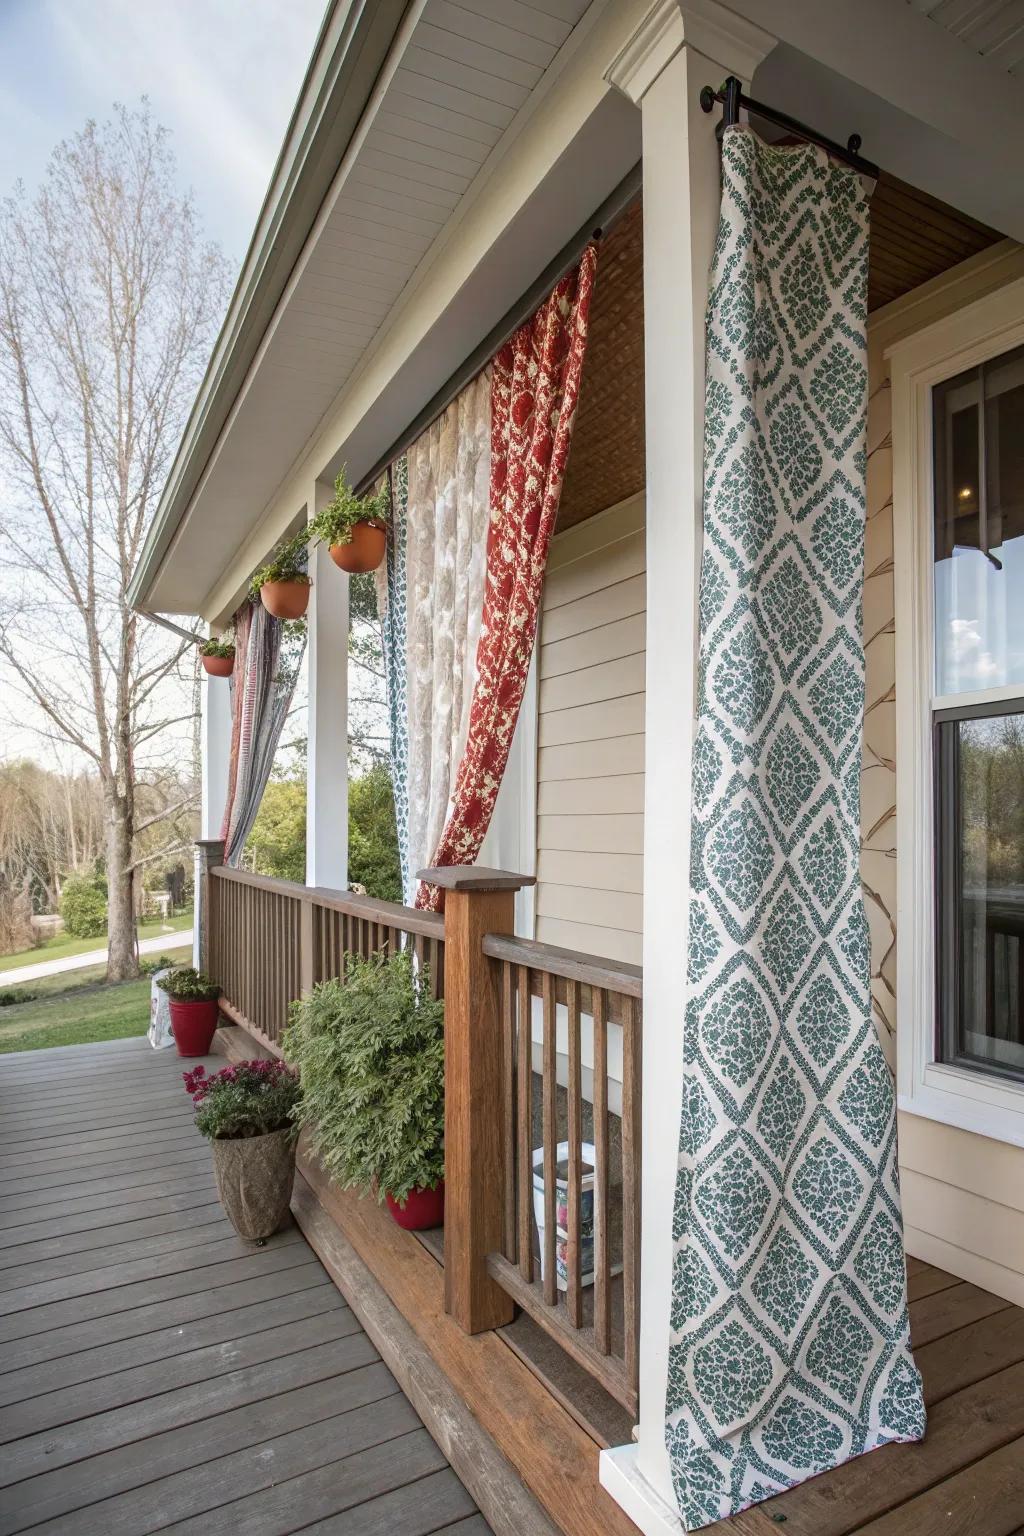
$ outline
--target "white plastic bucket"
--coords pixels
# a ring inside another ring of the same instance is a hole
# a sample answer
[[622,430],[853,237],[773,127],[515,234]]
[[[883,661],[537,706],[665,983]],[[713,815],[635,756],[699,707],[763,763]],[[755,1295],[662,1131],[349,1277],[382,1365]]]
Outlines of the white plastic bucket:
[[149,1041],[153,1049],[161,1049],[175,1045],[171,1026],[169,1000],[167,993],[158,987],[157,978],[165,975],[173,967],[167,967],[153,974],[151,982]]
[[[581,1284],[590,1286],[594,1280],[594,1171],[582,1174],[580,1200],[580,1238]],[[555,1256],[557,1288],[563,1291],[567,1290],[568,1257],[568,1178],[556,1177],[556,1225]],[[544,1150],[542,1146],[532,1153],[534,1213],[540,1239],[541,1279],[545,1278],[545,1251]],[[596,1165],[596,1150],[593,1144],[584,1141],[580,1144],[581,1160],[593,1170]],[[568,1160],[569,1144],[566,1140],[556,1146],[556,1165]]]

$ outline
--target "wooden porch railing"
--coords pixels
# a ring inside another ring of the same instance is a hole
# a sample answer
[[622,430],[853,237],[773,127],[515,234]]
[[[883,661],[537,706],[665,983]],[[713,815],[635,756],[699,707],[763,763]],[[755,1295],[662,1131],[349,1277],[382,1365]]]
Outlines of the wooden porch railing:
[[[630,1412],[637,1413],[637,1352],[639,1328],[640,1068],[642,978],[640,969],[513,937],[514,895],[526,878],[478,868],[422,871],[447,890],[444,916],[355,895],[251,875],[219,864],[219,843],[201,845],[201,949],[204,967],[223,985],[223,1011],[277,1054],[291,1004],[319,981],[343,974],[345,955],[393,952],[409,944],[430,969],[433,991],[445,997],[446,1196],[444,1273],[445,1309],[470,1333],[510,1323],[518,1305]],[[542,1190],[535,1224],[534,1173]],[[610,1070],[621,1040],[621,1072]],[[593,1145],[592,1165],[584,1166],[586,1147]],[[535,1252],[535,1230],[544,1232]]]
[[[642,971],[635,967],[508,936],[488,935],[483,946],[498,974],[502,1008],[502,1123],[505,1171],[502,1250],[488,1254],[488,1271],[509,1295],[630,1412],[637,1413],[640,1225],[641,1023]],[[609,1034],[622,1031],[619,1137],[613,1137],[614,1114],[610,1105]],[[543,1208],[539,1274],[534,1248],[535,1182],[539,1152]],[[534,1055],[540,1054],[540,1137],[535,1130]],[[590,1045],[590,1095],[584,1100],[584,1020]],[[614,1222],[616,1189],[621,1201],[621,1224]],[[584,1147],[593,1145],[593,1162],[585,1167]],[[564,1039],[559,1041],[559,1018],[562,1008]],[[593,1125],[586,1135],[585,1105]]]
[[428,968],[433,995],[443,997],[445,981],[444,917],[359,895],[293,884],[214,864],[209,870],[204,897],[209,905],[208,956],[204,966],[223,986],[222,1011],[275,1050],[287,1023],[290,1005],[318,982],[343,974],[345,956],[395,952],[408,944]]

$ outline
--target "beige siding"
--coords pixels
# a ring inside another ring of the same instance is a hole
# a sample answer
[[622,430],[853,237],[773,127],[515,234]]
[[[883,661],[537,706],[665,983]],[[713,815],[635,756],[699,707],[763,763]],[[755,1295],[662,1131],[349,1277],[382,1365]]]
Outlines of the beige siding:
[[[1024,251],[1006,244],[921,287],[876,313],[869,323],[869,386],[866,569],[864,608],[867,707],[862,785],[862,871],[871,937],[873,998],[879,1035],[891,1063],[896,1055],[895,983],[899,952],[896,898],[897,855],[895,722],[900,693],[893,652],[896,623],[893,575],[893,496],[890,375],[885,350],[896,341],[959,311],[965,304],[1024,274]],[[906,1247],[910,1253],[1024,1306],[1024,1149],[921,1117],[901,1112],[899,1119],[901,1183]]]
[[637,963],[641,960],[643,840],[645,608],[644,502],[637,496],[567,531],[554,541],[549,564],[540,632],[539,681],[536,935],[544,942]]

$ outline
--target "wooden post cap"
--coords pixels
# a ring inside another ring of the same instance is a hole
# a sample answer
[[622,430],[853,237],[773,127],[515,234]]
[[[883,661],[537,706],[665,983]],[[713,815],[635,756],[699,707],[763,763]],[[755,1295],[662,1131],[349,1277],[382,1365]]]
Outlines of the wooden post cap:
[[417,872],[417,880],[448,890],[463,892],[488,892],[516,890],[537,884],[535,876],[476,866],[444,866],[423,869]]

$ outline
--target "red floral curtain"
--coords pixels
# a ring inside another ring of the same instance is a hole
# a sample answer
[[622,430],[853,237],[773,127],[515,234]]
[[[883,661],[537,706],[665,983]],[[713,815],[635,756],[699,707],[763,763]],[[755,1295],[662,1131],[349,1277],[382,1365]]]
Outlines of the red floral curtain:
[[[532,655],[549,545],[556,518],[578,400],[597,256],[593,243],[585,251],[578,268],[563,278],[530,320],[517,331],[494,358],[491,391],[491,465],[490,508],[484,605],[466,748],[457,773],[449,816],[432,861],[434,867],[474,863],[489,826],[510,750]],[[444,892],[421,883],[416,898],[417,907],[440,911]]]

